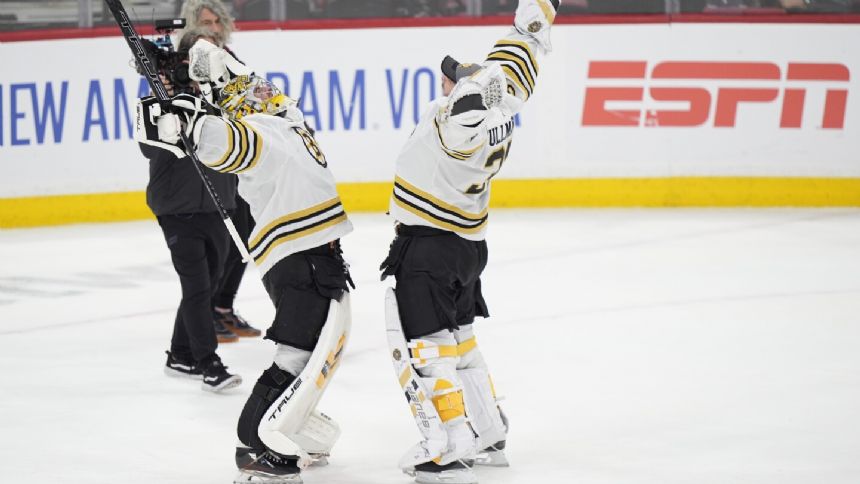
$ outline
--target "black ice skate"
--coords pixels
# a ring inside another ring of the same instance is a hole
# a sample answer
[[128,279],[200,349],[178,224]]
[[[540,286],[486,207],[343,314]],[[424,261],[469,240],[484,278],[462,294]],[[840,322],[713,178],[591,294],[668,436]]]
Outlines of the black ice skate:
[[167,359],[164,370],[165,374],[169,376],[199,380],[203,380],[203,374],[194,361],[189,358],[187,359],[178,357],[169,351],[166,351]]
[[282,456],[269,451],[260,451],[244,447],[236,447],[236,462],[239,469],[239,473],[234,480],[234,484],[249,484],[253,483],[266,484],[303,484],[296,457]]
[[415,477],[415,482],[423,484],[477,484],[477,477],[469,465],[465,462],[460,460],[452,462],[446,465],[439,465],[433,462],[429,462],[417,465],[412,472],[406,472]]
[[230,388],[234,388],[242,383],[242,378],[238,375],[229,374],[217,354],[201,362],[199,366],[202,370],[203,379],[202,388],[207,391],[216,392],[220,392]]

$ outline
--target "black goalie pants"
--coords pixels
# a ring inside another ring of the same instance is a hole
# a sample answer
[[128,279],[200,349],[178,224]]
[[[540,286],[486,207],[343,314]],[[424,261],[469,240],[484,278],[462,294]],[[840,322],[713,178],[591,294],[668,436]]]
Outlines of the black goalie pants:
[[396,295],[405,337],[411,340],[445,329],[454,330],[460,326],[472,323],[476,316],[488,317],[489,313],[481,291],[481,275],[487,263],[487,245],[485,241],[469,241],[452,232],[429,227],[398,225],[397,236],[391,245],[388,257],[382,264],[383,276],[394,275],[396,282]]

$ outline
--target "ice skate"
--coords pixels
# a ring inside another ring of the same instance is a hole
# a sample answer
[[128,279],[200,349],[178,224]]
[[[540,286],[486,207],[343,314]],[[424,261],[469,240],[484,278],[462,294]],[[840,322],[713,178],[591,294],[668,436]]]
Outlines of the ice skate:
[[422,484],[477,484],[477,477],[473,470],[463,460],[458,460],[445,465],[439,465],[433,462],[429,462],[417,465],[412,471],[404,471],[415,478],[415,482]]
[[236,462],[239,467],[239,472],[234,480],[234,484],[260,483],[273,484],[303,484],[296,458],[277,455],[269,451],[259,451],[243,447],[237,447],[236,456]]
[[474,465],[493,467],[509,467],[510,465],[504,452],[505,446],[505,441],[500,441],[478,452],[474,461]]

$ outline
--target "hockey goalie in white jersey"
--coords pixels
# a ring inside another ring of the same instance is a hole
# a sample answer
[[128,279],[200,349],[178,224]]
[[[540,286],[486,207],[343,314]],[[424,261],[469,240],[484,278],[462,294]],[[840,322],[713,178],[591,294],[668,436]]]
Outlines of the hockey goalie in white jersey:
[[504,450],[509,422],[500,409],[487,366],[477,345],[472,324],[476,316],[489,316],[481,290],[481,274],[487,262],[486,232],[491,179],[497,174],[508,156],[514,133],[514,117],[535,90],[539,54],[550,51],[550,29],[559,6],[559,0],[520,0],[511,31],[496,43],[482,64],[462,64],[447,55],[441,64],[444,97],[432,102],[397,158],[394,190],[388,210],[396,220],[396,237],[381,268],[384,277],[394,275],[397,285],[386,294],[386,323],[391,356],[397,376],[423,438],[400,460],[400,467],[423,483],[474,484],[477,480],[473,465],[508,466]]
[[165,113],[153,98],[140,101],[137,122],[138,140],[178,152],[180,129],[191,139],[201,163],[216,171],[238,174],[240,195],[249,203],[256,225],[247,247],[262,276],[265,287],[275,307],[275,318],[265,337],[277,343],[273,364],[261,374],[238,420],[236,462],[240,471],[234,483],[301,484],[300,468],[325,458],[340,433],[337,424],[315,408],[337,367],[350,330],[349,288],[350,278],[340,250],[339,239],[353,230],[338,196],[326,159],[294,102],[266,80],[256,76],[224,50],[201,40],[191,50],[189,71],[217,107],[198,97],[177,95]]

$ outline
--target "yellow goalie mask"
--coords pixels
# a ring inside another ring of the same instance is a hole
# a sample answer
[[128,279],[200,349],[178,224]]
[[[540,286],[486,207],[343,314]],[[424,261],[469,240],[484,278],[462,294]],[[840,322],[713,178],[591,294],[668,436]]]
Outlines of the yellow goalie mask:
[[231,119],[240,119],[245,116],[257,113],[276,115],[285,112],[290,105],[295,104],[294,100],[283,94],[278,87],[266,79],[253,75],[240,75],[228,82],[219,92],[218,105]]

